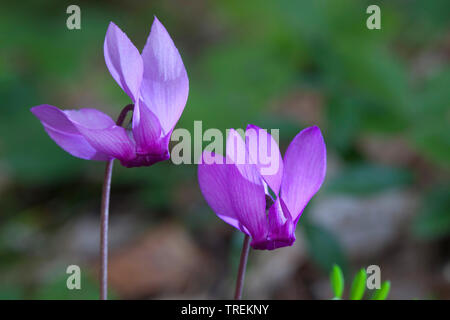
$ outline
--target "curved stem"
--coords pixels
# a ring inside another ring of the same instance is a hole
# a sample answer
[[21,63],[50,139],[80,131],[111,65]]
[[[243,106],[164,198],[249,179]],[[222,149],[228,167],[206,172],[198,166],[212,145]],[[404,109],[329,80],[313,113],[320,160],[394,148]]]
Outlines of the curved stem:
[[[101,213],[101,223],[100,246],[101,265],[100,274],[100,300],[107,300],[108,274],[108,230],[109,210],[110,196],[112,172],[114,159],[110,159],[106,165],[103,186],[102,190]],[[116,124],[120,126],[122,125],[128,112],[134,109],[134,104],[129,104],[123,108],[117,120]]]
[[134,104],[129,104],[123,108],[116,122],[116,123],[118,126],[122,126],[123,122],[124,121],[126,116],[128,112],[133,110],[134,108]]
[[235,300],[241,300],[245,275],[246,268],[248,257],[250,245],[250,237],[246,234],[245,234],[240,260],[240,262],[237,276],[235,294]]

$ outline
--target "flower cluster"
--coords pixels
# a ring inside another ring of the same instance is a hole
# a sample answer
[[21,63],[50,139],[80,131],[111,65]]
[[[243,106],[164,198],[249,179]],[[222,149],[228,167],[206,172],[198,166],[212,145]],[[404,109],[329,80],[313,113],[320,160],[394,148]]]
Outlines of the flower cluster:
[[[105,62],[112,76],[134,104],[131,128],[124,128],[116,123],[107,115],[95,109],[62,110],[50,105],[40,105],[30,109],[40,120],[49,136],[62,148],[74,156],[84,159],[105,161],[117,158],[126,167],[148,166],[170,158],[168,147],[171,134],[184,109],[188,97],[189,83],[186,71],[179,53],[164,26],[155,18],[145,46],[141,54],[124,33],[113,23],[109,24],[104,44]],[[248,125],[245,142],[234,129],[229,131],[225,156],[205,151],[202,155],[203,160],[198,169],[199,185],[206,200],[215,213],[223,220],[252,238],[251,246],[255,249],[273,249],[292,245],[295,240],[295,228],[303,210],[311,198],[319,189],[324,179],[326,170],[326,151],[324,142],[319,128],[313,127],[303,130],[292,140],[283,160],[276,142],[270,134],[257,126]],[[270,171],[262,158],[270,148]]]

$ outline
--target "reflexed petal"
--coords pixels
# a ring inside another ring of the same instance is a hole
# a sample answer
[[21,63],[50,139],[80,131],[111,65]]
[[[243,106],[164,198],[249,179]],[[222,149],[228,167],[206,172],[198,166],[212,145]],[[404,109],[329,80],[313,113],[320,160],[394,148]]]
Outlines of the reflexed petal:
[[135,103],[138,99],[143,73],[143,63],[142,58],[139,52],[126,35],[121,29],[111,22],[107,31],[104,44],[104,55],[106,64],[112,76],[123,90],[124,90]]
[[80,132],[93,147],[100,152],[108,155],[122,161],[127,161],[135,157],[135,152],[134,147],[124,128],[116,125],[103,129],[93,129],[85,127],[81,125],[77,125],[77,127]]
[[53,106],[47,105],[42,105],[31,108],[31,112],[40,120],[49,136],[63,149],[67,152],[76,157],[88,160],[98,160],[103,161],[108,160],[112,157],[98,151],[87,142],[87,141],[68,117],[66,113],[68,111],[63,111]]
[[283,162],[278,145],[274,138],[265,130],[253,125],[248,125],[246,131],[246,145],[253,163],[257,165],[262,176],[274,193],[278,195],[281,183],[283,172]]
[[61,110],[54,106],[48,105],[40,105],[32,108],[30,110],[42,123],[46,127],[50,127],[55,130],[64,132],[65,133],[75,134],[79,134],[79,132],[76,128],[72,122],[65,113]]
[[63,111],[67,116],[73,124],[74,123],[79,124],[92,129],[102,129],[110,127],[115,125],[115,122],[109,116],[102,112],[96,109],[84,108],[85,109],[73,110],[65,110]]
[[90,145],[82,135],[78,135],[65,133],[58,131],[52,129],[44,126],[45,130],[52,139],[64,150],[70,154],[81,159],[102,161],[106,161],[111,159],[111,157],[103,153],[99,152]]
[[146,107],[141,100],[140,103],[136,103],[134,108],[132,125],[133,127],[133,135],[136,143],[137,153],[157,154],[161,152],[160,142],[161,138],[161,129],[160,124],[157,117]]
[[[267,221],[265,211],[265,198],[264,189],[258,172],[254,165],[243,165],[243,169],[244,177],[234,164],[204,164],[212,162],[205,159],[205,157],[217,157],[218,156],[209,152],[203,152],[204,159],[203,164],[199,164],[198,173],[200,188],[206,200],[215,213],[226,222],[230,224],[244,232],[248,233],[255,239],[264,239],[267,234]],[[239,223],[243,225],[246,229],[240,227]]]
[[320,188],[325,177],[326,169],[326,147],[319,127],[310,127],[300,132],[289,145],[284,158],[284,170],[281,187],[281,191],[280,195],[292,216],[295,224],[304,208],[312,197]]
[[85,138],[89,144],[99,152],[120,160],[127,160],[134,157],[135,154],[133,145],[124,128],[116,125],[114,121],[107,115],[95,109],[82,109],[80,110],[68,110],[64,112],[72,123]]
[[141,87],[141,94],[144,101],[149,108],[158,118],[165,135],[174,128],[184,109],[187,100],[189,88],[189,83],[186,71],[179,53],[167,31],[155,16],[155,18],[148,38],[142,53],[142,57],[144,64],[144,70],[143,81]]

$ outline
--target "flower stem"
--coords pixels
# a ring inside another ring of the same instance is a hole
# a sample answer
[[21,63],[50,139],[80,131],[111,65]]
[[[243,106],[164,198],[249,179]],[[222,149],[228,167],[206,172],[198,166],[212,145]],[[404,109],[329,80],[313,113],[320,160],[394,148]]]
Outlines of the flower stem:
[[237,276],[235,294],[235,300],[241,300],[245,275],[246,268],[248,257],[250,245],[250,237],[246,234],[245,234],[240,260],[240,262]]
[[108,262],[108,230],[109,208],[110,196],[111,182],[113,163],[114,159],[112,159],[107,162],[105,172],[102,194],[101,217],[101,234],[100,239],[101,261],[101,267],[100,300],[107,300],[107,282],[108,274],[107,276]]
[[[100,276],[100,300],[107,300],[108,274],[108,230],[109,210],[110,196],[112,172],[114,159],[110,159],[106,165],[103,186],[102,190],[101,213],[101,223],[100,246],[101,263]],[[123,108],[117,120],[116,125],[121,126],[128,112],[134,109],[134,104],[129,104]]]

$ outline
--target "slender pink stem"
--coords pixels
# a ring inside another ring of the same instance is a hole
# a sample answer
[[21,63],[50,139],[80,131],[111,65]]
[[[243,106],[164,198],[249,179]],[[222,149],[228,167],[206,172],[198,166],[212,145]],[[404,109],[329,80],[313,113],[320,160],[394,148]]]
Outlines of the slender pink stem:
[[248,257],[250,245],[250,237],[246,234],[245,234],[240,260],[240,262],[237,277],[235,293],[235,300],[241,300],[244,282],[246,268]]
[[101,273],[100,300],[107,300],[107,294],[108,262],[108,230],[109,208],[110,196],[111,182],[113,163],[114,159],[112,159],[107,162],[105,172],[102,194],[101,217],[101,235],[100,239],[101,261]]
[[[107,300],[108,280],[108,228],[109,212],[110,196],[112,172],[114,159],[110,159],[106,165],[103,186],[102,191],[101,214],[101,223],[100,246],[101,265],[100,274],[100,300]],[[135,105],[131,104],[123,108],[120,114],[116,123],[117,125],[121,126],[126,116],[129,111],[133,110],[134,106]]]

